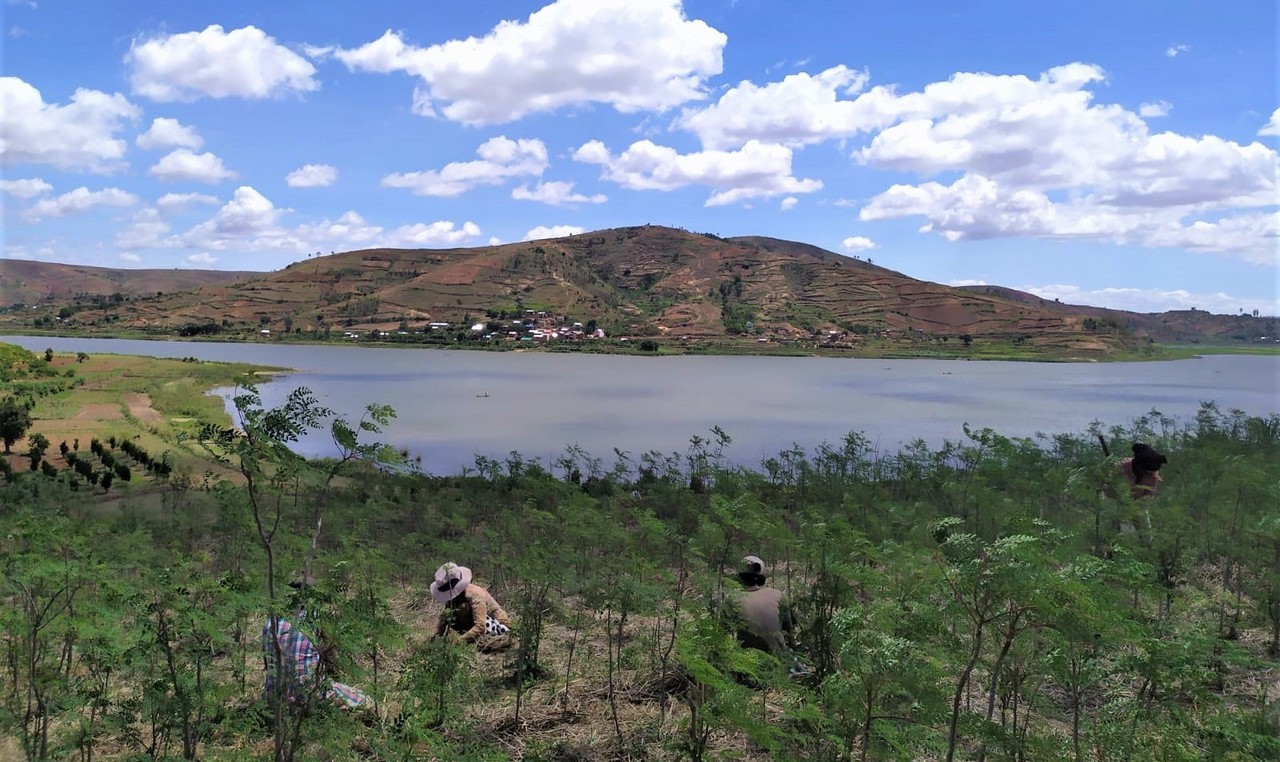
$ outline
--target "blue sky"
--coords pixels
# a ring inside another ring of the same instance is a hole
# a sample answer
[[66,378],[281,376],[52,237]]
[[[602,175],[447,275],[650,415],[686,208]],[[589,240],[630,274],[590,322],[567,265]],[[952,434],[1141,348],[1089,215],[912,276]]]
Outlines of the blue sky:
[[1280,314],[1280,197],[1277,190],[1277,10],[1273,0],[1123,2],[654,0],[272,2],[3,0],[0,160],[3,167],[3,256],[116,267],[196,267],[270,271],[312,254],[382,246],[438,248],[508,242],[649,222],[722,235],[764,235],[806,242],[938,283],[996,283],[1071,302],[1145,311],[1186,308]]

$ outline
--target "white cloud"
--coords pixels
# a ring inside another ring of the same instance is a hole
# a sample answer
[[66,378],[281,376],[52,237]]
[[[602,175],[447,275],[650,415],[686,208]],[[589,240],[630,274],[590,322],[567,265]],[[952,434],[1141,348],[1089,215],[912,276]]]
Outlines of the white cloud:
[[1043,192],[1026,189],[1010,189],[980,175],[966,175],[948,186],[933,182],[917,186],[895,185],[873,199],[860,211],[860,219],[866,221],[923,215],[927,220],[920,232],[935,232],[952,241],[1018,236],[1037,238],[1092,239],[1151,247],[1171,247],[1198,251],[1230,253],[1255,264],[1280,264],[1280,253],[1273,242],[1280,236],[1280,213],[1240,214],[1213,222],[1202,220],[1185,223],[1186,209],[1153,210],[1096,204],[1087,200],[1055,203]]
[[506,123],[532,113],[550,112],[566,106],[603,103],[623,113],[667,109],[705,96],[705,80],[720,73],[726,36],[699,20],[687,20],[680,0],[558,0],[535,12],[524,21],[504,21],[482,38],[473,37],[421,48],[406,43],[400,33],[388,31],[381,38],[358,48],[334,52],[349,69],[383,73],[402,71],[419,77],[423,84],[414,95],[415,111],[426,114],[442,113],[448,119],[472,125]]
[[1277,108],[1272,114],[1267,124],[1257,131],[1257,136],[1271,136],[1273,137],[1280,136],[1280,108]]
[[603,165],[603,177],[630,189],[671,191],[691,185],[705,185],[716,189],[704,204],[709,207],[781,195],[813,192],[824,187],[820,180],[794,178],[791,174],[792,151],[784,146],[750,141],[737,151],[705,151],[681,155],[671,148],[657,145],[647,139],[632,144],[625,152],[614,158],[600,141],[591,141],[577,149],[573,157],[577,161]]
[[852,236],[846,238],[842,241],[842,245],[845,250],[856,253],[877,248],[877,244],[869,238],[862,236]]
[[319,89],[319,83],[314,79],[315,69],[307,60],[278,43],[256,27],[249,26],[226,33],[220,25],[211,25],[202,31],[160,36],[144,40],[135,40],[124,60],[130,69],[130,80],[134,92],[156,101],[191,101],[203,96],[215,98],[236,97],[258,99],[276,96],[290,91],[303,92]]
[[286,178],[287,184],[291,187],[326,187],[332,185],[337,180],[337,169],[328,165],[307,164],[289,174]]
[[[920,93],[884,96],[877,107],[902,119],[883,129],[854,156],[866,165],[927,176],[958,171],[962,177],[950,183],[897,184],[871,199],[859,214],[864,221],[921,215],[927,221],[921,231],[938,233],[951,240],[1013,236],[1079,238],[1232,253],[1252,263],[1276,261],[1271,217],[1245,214],[1245,210],[1276,205],[1277,152],[1257,142],[1243,145],[1211,135],[1191,137],[1171,132],[1152,133],[1140,116],[1115,105],[1096,105],[1086,86],[1102,78],[1101,70],[1080,63],[1051,70],[1037,80],[989,75],[956,75],[949,82],[926,86]],[[1213,213],[1228,215],[1214,221]]]
[[410,188],[416,195],[443,196],[455,196],[483,185],[499,185],[514,177],[540,175],[549,164],[545,145],[538,139],[510,140],[503,135],[488,140],[476,150],[480,160],[450,163],[440,170],[393,174],[385,176],[381,182],[384,187]]
[[794,209],[799,202],[799,199],[793,196],[786,197],[780,203],[780,210],[785,212]]
[[438,221],[430,224],[419,223],[398,228],[390,234],[388,246],[423,246],[428,247],[443,244],[456,244],[479,236],[483,233],[477,224],[467,221],[460,228],[450,221]]
[[1166,101],[1161,100],[1141,104],[1138,111],[1139,115],[1144,118],[1157,118],[1166,116],[1172,111],[1172,104]]
[[162,218],[159,209],[146,208],[136,213],[127,228],[116,234],[114,244],[116,248],[126,251],[145,249],[165,248],[175,244],[168,236],[171,226]]
[[231,249],[288,248],[293,246],[286,231],[278,226],[279,218],[288,210],[275,207],[272,202],[251,186],[241,186],[235,192],[232,199],[225,204],[213,218],[195,226],[181,236],[182,243],[193,248],[220,250]]
[[1280,301],[1260,299],[1240,298],[1220,292],[1213,293],[1193,292],[1181,289],[1171,290],[1123,288],[1086,289],[1075,285],[1054,284],[1042,286],[1020,286],[1016,289],[1047,299],[1057,299],[1066,304],[1091,306],[1145,313],[1156,313],[1175,310],[1199,309],[1218,314],[1238,314],[1242,308],[1249,314],[1256,308],[1261,314],[1272,315],[1280,314]]
[[137,264],[141,262],[141,257],[136,254],[128,252],[119,254],[119,259],[130,264]]
[[528,241],[563,237],[580,234],[586,231],[583,227],[564,225],[557,225],[555,226],[538,226],[526,232],[525,237],[521,240]]
[[497,246],[501,244],[502,240],[496,236],[491,236],[488,240],[488,245],[493,246]]
[[177,119],[167,118],[155,118],[148,130],[137,137],[136,142],[139,147],[147,150],[171,147],[187,148],[197,150],[202,147],[203,141],[194,128],[182,125]]
[[1168,47],[1165,52],[1165,55],[1170,58],[1176,57],[1182,53],[1187,52],[1191,49],[1189,45],[1183,44],[1176,44]]
[[40,178],[24,178],[11,180],[0,179],[0,192],[24,199],[32,198],[52,190],[52,186]]
[[166,193],[156,200],[156,206],[161,212],[168,213],[178,212],[193,204],[218,204],[218,198],[210,195],[197,193]]
[[840,99],[864,88],[867,74],[836,66],[817,75],[797,74],[761,87],[745,82],[725,93],[717,103],[701,111],[685,111],[677,124],[698,134],[705,147],[720,148],[740,145],[752,139],[795,146],[871,132],[904,120],[929,119],[944,115],[963,116],[974,111],[991,110],[1076,91],[1088,83],[1104,78],[1101,68],[1087,64],[1075,63],[1051,69],[1035,81],[1023,75],[994,75],[982,73],[957,73],[945,82],[930,83],[921,91],[900,96],[894,86],[877,86],[852,98]]
[[300,225],[295,232],[297,237],[308,243],[308,250],[338,249],[367,247],[379,243],[383,228],[369,223],[356,211],[347,211],[335,223],[326,219],[313,225]]
[[206,252],[191,254],[184,258],[184,262],[191,267],[201,269],[212,269],[215,264],[219,261],[218,258],[213,256]]
[[176,150],[166,155],[149,170],[147,173],[163,181],[174,181],[183,180],[215,184],[223,180],[237,176],[225,167],[220,158],[209,152],[198,155],[185,148]]
[[803,72],[785,77],[782,81],[758,86],[746,80],[725,92],[715,104],[701,111],[686,110],[678,121],[678,125],[699,135],[705,148],[724,148],[739,146],[752,139],[797,146],[852,134],[873,127],[879,120],[878,115],[853,100],[840,100],[839,95],[852,95],[864,87],[868,78],[866,73],[837,65],[814,76]]
[[83,186],[51,199],[44,199],[25,210],[24,215],[30,219],[37,220],[49,217],[60,217],[84,212],[99,207],[111,207],[118,208],[130,206],[138,202],[138,197],[119,188],[110,187],[97,191],[90,191]]
[[585,203],[598,204],[606,202],[608,197],[603,194],[588,195],[573,193],[574,182],[550,181],[548,182],[539,182],[531,191],[526,184],[514,188],[511,195],[512,199],[521,200],[535,201],[555,206],[568,206]]
[[142,111],[118,93],[111,95],[95,90],[77,89],[67,105],[45,104],[39,90],[18,77],[0,77],[0,159],[6,167],[27,163],[52,165],[64,169],[85,169],[97,172],[110,172],[122,168],[127,142],[114,136],[124,122],[139,119]]

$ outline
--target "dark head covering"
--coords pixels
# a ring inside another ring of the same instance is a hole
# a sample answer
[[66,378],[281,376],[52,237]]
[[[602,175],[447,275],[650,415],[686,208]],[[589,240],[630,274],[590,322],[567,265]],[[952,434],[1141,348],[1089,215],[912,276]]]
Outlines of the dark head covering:
[[1135,443],[1132,445],[1133,459],[1132,463],[1135,473],[1139,471],[1153,473],[1159,471],[1162,465],[1168,462],[1168,458],[1146,443]]
[[766,579],[763,561],[757,556],[750,555],[743,558],[740,567],[738,574],[739,579],[744,585],[751,586],[765,585]]

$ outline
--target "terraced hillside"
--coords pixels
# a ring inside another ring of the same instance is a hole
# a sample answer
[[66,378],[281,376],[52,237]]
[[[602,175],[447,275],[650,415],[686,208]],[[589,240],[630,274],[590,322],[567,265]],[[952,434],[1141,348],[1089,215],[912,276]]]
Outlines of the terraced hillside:
[[596,323],[612,334],[705,338],[746,335],[784,340],[836,335],[856,342],[860,336],[919,334],[943,338],[983,337],[1007,339],[1037,347],[1105,352],[1129,340],[1121,330],[1086,330],[1083,316],[998,296],[915,280],[901,273],[804,244],[761,237],[723,238],[654,225],[598,231],[562,238],[485,247],[438,250],[375,249],[311,258],[276,272],[187,292],[135,299],[78,313],[75,319],[85,326],[100,320],[137,328],[175,328],[192,324],[249,325],[289,331],[321,329],[392,330],[437,322],[454,324],[536,310]]

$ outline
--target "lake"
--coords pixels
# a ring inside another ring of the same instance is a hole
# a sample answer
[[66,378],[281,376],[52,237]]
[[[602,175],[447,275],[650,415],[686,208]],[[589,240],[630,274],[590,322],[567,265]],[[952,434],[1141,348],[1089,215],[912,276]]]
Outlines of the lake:
[[[1153,409],[1183,421],[1192,417],[1202,401],[1215,401],[1223,411],[1237,408],[1255,416],[1280,413],[1280,357],[1219,355],[1167,362],[1079,364],[731,356],[646,357],[357,347],[0,336],[0,340],[36,351],[110,353],[245,362],[297,369],[259,386],[266,405],[277,405],[297,386],[308,386],[325,405],[355,421],[367,403],[390,403],[399,415],[381,439],[421,456],[425,471],[448,474],[473,463],[476,455],[505,456],[510,450],[549,462],[573,444],[611,464],[615,447],[630,453],[686,451],[690,438],[720,426],[734,439],[727,453],[734,462],[753,466],[795,443],[809,449],[825,441],[836,443],[851,431],[862,431],[881,452],[890,452],[919,437],[934,446],[963,438],[962,426],[989,427],[1007,436],[1084,432],[1095,419],[1105,425],[1126,424]],[[312,436],[299,448],[311,455],[334,454],[327,436]]]

